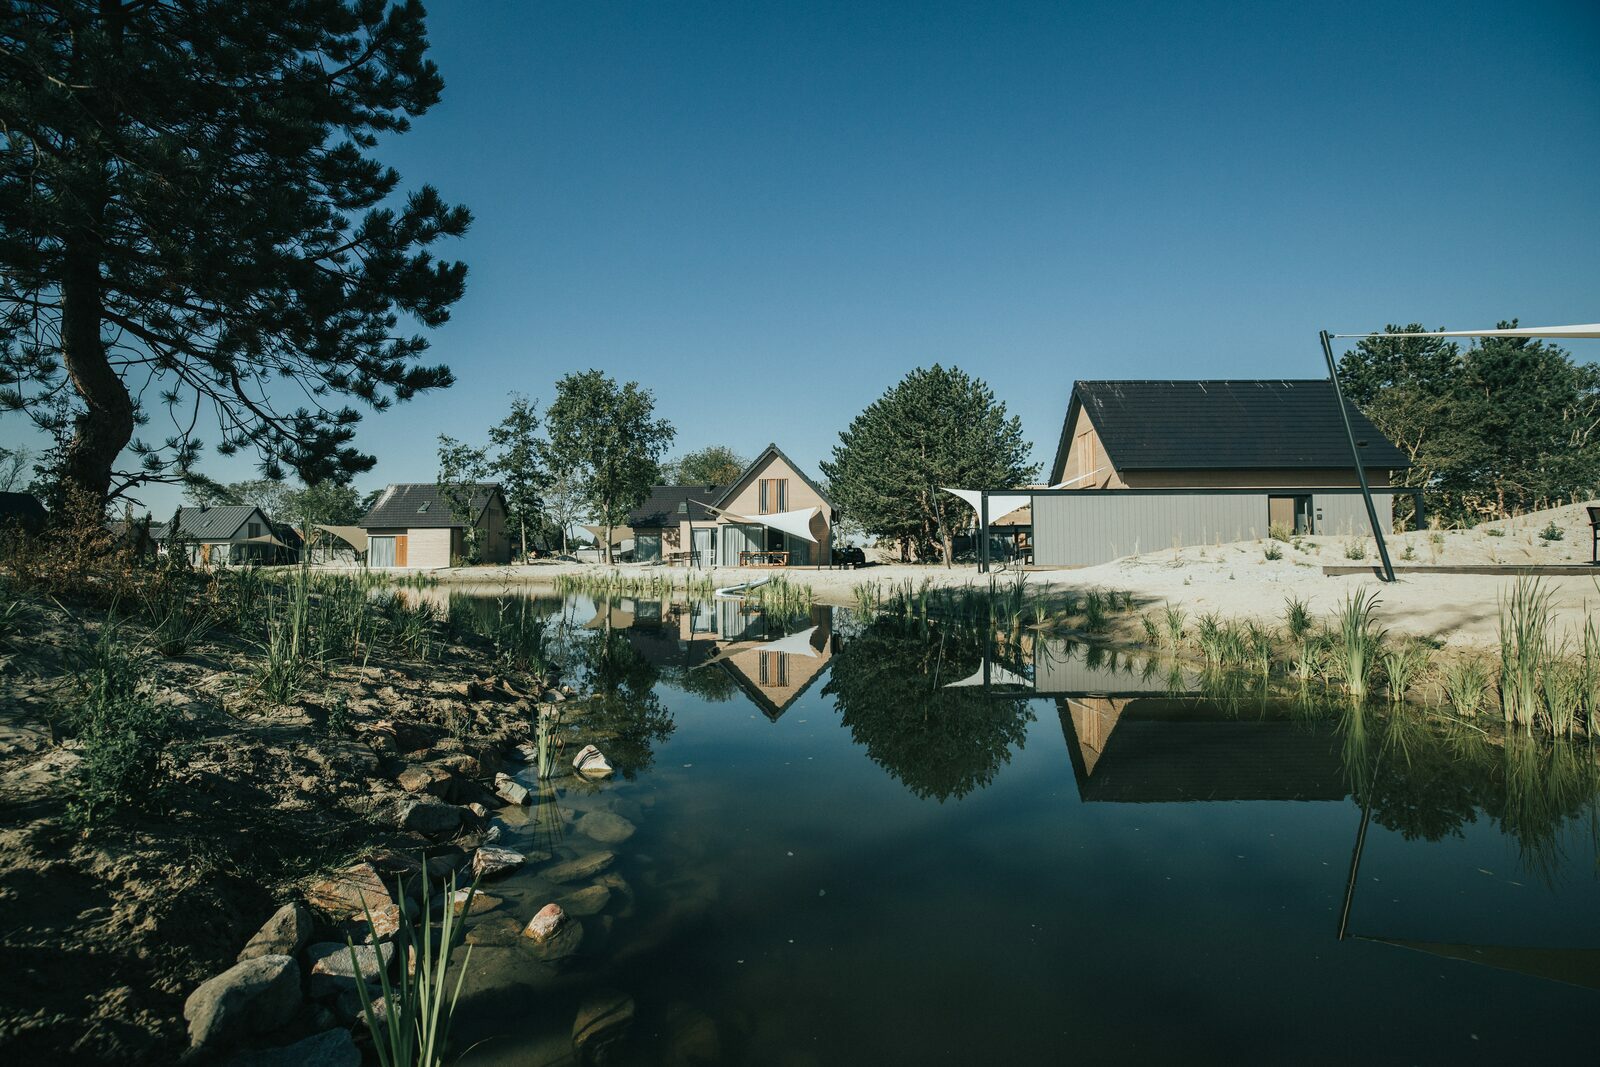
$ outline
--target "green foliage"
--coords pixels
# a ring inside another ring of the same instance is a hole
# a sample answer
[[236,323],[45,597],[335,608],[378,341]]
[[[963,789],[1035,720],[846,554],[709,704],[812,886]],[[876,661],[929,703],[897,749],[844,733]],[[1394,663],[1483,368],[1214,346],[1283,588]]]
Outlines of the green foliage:
[[[355,982],[364,1019],[381,1067],[443,1067],[450,1029],[464,979],[470,967],[472,946],[467,946],[456,972],[453,986],[447,982],[451,956],[463,941],[465,929],[460,917],[469,914],[478,883],[472,882],[458,912],[456,906],[457,883],[455,875],[449,876],[436,930],[429,878],[421,878],[420,931],[407,894],[398,890],[394,895],[399,907],[399,928],[395,944],[399,981],[391,980],[388,966],[378,968],[384,1008],[381,1019],[364,981]],[[369,910],[363,905],[373,950],[382,950],[376,924]],[[352,967],[357,976],[364,973],[353,942],[347,938]]]
[[1446,698],[1459,715],[1465,718],[1474,718],[1487,702],[1490,694],[1491,679],[1488,667],[1476,657],[1465,657],[1455,661],[1444,668],[1441,679]]
[[1311,631],[1312,623],[1308,603],[1292,594],[1285,599],[1285,621],[1290,638],[1295,641],[1300,641]]
[[1519,576],[1509,596],[1502,594],[1499,599],[1500,691],[1502,708],[1507,726],[1518,726],[1530,733],[1540,713],[1543,696],[1541,677],[1553,658],[1552,634],[1554,623],[1551,590],[1538,579]]
[[1363,701],[1369,692],[1370,675],[1381,650],[1386,631],[1377,625],[1374,615],[1379,598],[1362,590],[1348,597],[1336,620],[1333,651],[1334,659],[1347,691],[1356,702]]
[[[1400,484],[1427,487],[1433,513],[1455,525],[1532,510],[1600,484],[1600,366],[1574,363],[1564,350],[1545,341],[1516,338],[1482,338],[1465,351],[1445,338],[1365,338],[1341,358],[1338,372],[1347,395],[1412,460],[1412,469],[1400,475]],[[1423,326],[1387,327],[1387,332],[1423,332]],[[1397,516],[1404,518],[1408,501],[1397,501]]]
[[437,487],[450,510],[452,520],[463,527],[463,559],[468,564],[480,563],[482,552],[482,532],[478,519],[487,501],[486,483],[491,471],[486,449],[470,447],[446,435],[439,435]]
[[659,461],[676,434],[669,421],[654,418],[654,396],[633,381],[621,386],[597,369],[567,375],[557,382],[556,398],[547,411],[547,461],[551,470],[570,476],[590,516],[607,530],[605,558],[610,563],[610,529],[625,522],[629,512],[643,503],[659,474]]
[[[398,174],[370,154],[438,102],[443,82],[429,59],[422,5],[322,0],[286,5],[275,0],[197,0],[181,3],[9,4],[0,15],[4,75],[0,80],[0,350],[5,361],[0,399],[66,440],[59,464],[63,479],[101,503],[112,485],[182,476],[203,448],[197,431],[208,421],[219,428],[218,452],[253,450],[268,475],[289,466],[310,481],[345,480],[375,463],[351,445],[361,414],[346,397],[378,410],[453,381],[447,367],[418,365],[427,343],[400,323],[440,326],[464,291],[466,267],[434,257],[437,242],[464,234],[471,217],[425,186],[406,197]],[[156,443],[132,439],[147,397],[170,410],[173,435]],[[140,469],[114,473],[114,463],[130,442]],[[66,390],[75,396],[65,409],[52,402]],[[310,403],[288,407],[283,400],[303,394]]]
[[1552,520],[1538,535],[1545,541],[1549,542],[1563,540],[1565,531]]
[[537,532],[541,531],[547,475],[542,463],[543,444],[538,435],[540,421],[535,403],[520,395],[513,395],[511,408],[505,418],[489,430],[490,442],[497,449],[491,466],[503,489],[509,519],[519,529],[520,555],[526,557],[529,547],[529,526]]
[[970,508],[940,487],[1007,487],[1025,484],[1037,474],[1037,467],[1029,462],[1030,444],[1023,438],[1020,420],[1009,416],[988,385],[958,369],[935,366],[913,371],[865,409],[841,435],[829,461],[820,464],[835,504],[874,536],[898,541],[904,555],[914,548],[919,558],[929,558],[936,543],[948,563],[951,536],[975,523]]
[[182,718],[174,708],[153,700],[154,676],[149,663],[128,646],[113,623],[104,624],[82,667],[80,677],[87,689],[79,701],[67,711],[65,730],[77,742],[80,759],[77,769],[79,788],[68,812],[73,822],[89,830],[96,827],[121,808],[149,809],[159,805],[163,787],[171,775],[175,747],[182,735]]
[[1264,549],[1264,558],[1269,561],[1276,561],[1283,559],[1283,552],[1277,540],[1269,540]]
[[1412,640],[1404,640],[1382,650],[1380,654],[1381,665],[1387,681],[1388,696],[1393,703],[1403,702],[1414,681],[1427,669],[1430,654],[1426,646]]
[[749,465],[749,461],[727,446],[713,445],[691,451],[665,465],[662,470],[663,484],[716,486],[725,488],[732,485]]
[[948,687],[946,683],[968,676],[982,666],[987,635],[973,628],[920,627],[899,618],[882,616],[873,621],[834,656],[824,694],[835,699],[843,724],[872,759],[919,797],[943,800],[963,797],[988,785],[1011,757],[1011,748],[1022,746],[1033,714],[1026,700],[983,691],[979,686]]

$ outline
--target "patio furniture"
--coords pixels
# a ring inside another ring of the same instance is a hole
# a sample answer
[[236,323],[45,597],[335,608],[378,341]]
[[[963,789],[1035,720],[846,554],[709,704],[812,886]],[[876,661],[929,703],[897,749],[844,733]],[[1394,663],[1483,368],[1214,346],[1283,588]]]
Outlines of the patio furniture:
[[789,560],[789,553],[785,551],[744,551],[739,554],[739,566],[770,567],[787,567]]

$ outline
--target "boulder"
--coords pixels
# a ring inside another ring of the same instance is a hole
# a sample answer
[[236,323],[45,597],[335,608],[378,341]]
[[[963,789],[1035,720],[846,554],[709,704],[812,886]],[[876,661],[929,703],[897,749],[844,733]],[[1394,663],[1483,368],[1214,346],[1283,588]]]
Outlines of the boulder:
[[576,830],[599,842],[606,844],[619,844],[629,839],[636,831],[635,825],[622,816],[606,811],[595,810],[589,812],[577,821]]
[[592,777],[600,777],[609,776],[614,772],[610,763],[597,747],[591,744],[584,747],[575,757],[573,761],[573,767],[581,774]]
[[513,805],[522,806],[530,803],[531,795],[528,789],[504,772],[496,774],[494,781],[496,795]]
[[357,981],[371,985],[381,982],[381,973],[388,969],[395,956],[395,946],[391,943],[352,946],[331,942],[312,944],[307,950],[307,958],[310,964],[309,992],[313,999],[335,997],[348,990],[353,990]]
[[559,898],[557,902],[565,913],[580,917],[599,915],[608,905],[611,898],[611,890],[604,885],[597,884],[586,887],[566,896]]
[[192,992],[185,1002],[184,1011],[192,1046],[211,1049],[226,1046],[251,1037],[273,1033],[289,1023],[301,1006],[300,971],[293,958],[283,955],[267,955],[243,961],[203,983]]
[[569,958],[575,954],[583,938],[583,927],[581,923],[567,917],[558,905],[552,903],[545,906],[523,929],[523,936],[531,941],[534,954],[543,961],[552,963]]
[[[450,898],[450,905],[454,914],[478,915],[495,909],[503,902],[502,898],[485,893],[462,889],[454,892]],[[470,894],[470,907],[467,903]]]
[[345,1029],[331,1029],[286,1046],[244,1053],[227,1062],[229,1067],[361,1067],[361,1054],[349,1031]]
[[451,832],[459,828],[461,820],[461,812],[459,808],[431,795],[408,795],[387,806],[382,820],[395,828],[414,831],[425,834],[437,834]]
[[310,941],[313,931],[313,920],[310,910],[303,904],[296,902],[283,905],[250,940],[236,958],[240,961],[271,955],[296,956]]
[[474,854],[472,862],[472,873],[476,879],[486,879],[506,874],[519,868],[526,862],[526,857],[521,853],[505,848],[487,845],[479,848]]
[[372,863],[361,863],[345,869],[327,879],[313,884],[306,893],[306,902],[313,910],[321,913],[337,925],[351,921],[365,922],[364,908],[370,910],[377,936],[390,936],[398,929],[399,909],[390,889]]
[[423,793],[429,791],[436,781],[436,774],[430,768],[412,765],[405,768],[396,776],[396,783],[408,793]]
[[581,1003],[573,1025],[572,1042],[580,1060],[592,1062],[603,1057],[605,1047],[617,1041],[625,1035],[634,1018],[635,1008],[633,998],[625,994],[610,992],[597,992],[591,994]]
[[[348,1026],[365,1026],[365,1011],[360,992],[353,982],[339,992],[335,1005],[335,1017]],[[387,1002],[379,985],[368,985],[367,990],[367,1001],[371,1004],[373,1013],[377,1021],[382,1022],[387,1019]]]
[[568,883],[589,880],[607,870],[616,860],[615,852],[607,851],[600,851],[554,865],[542,872],[546,878],[559,883]]

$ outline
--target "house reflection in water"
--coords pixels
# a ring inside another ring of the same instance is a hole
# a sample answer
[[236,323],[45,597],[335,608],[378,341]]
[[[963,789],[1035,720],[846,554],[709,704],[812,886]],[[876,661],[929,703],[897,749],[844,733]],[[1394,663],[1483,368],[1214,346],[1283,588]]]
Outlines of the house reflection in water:
[[1295,720],[1284,715],[1242,716],[1196,698],[1134,695],[1117,696],[1079,694],[1057,696],[1059,715],[1081,800],[1103,802],[1169,802],[1226,800],[1340,800],[1349,794],[1337,734],[1331,722]]
[[733,599],[684,602],[626,598],[599,604],[587,627],[625,630],[628,641],[647,659],[657,666],[697,672],[720,671],[774,722],[822,675],[837,649],[830,607],[814,606],[809,613],[781,620]]

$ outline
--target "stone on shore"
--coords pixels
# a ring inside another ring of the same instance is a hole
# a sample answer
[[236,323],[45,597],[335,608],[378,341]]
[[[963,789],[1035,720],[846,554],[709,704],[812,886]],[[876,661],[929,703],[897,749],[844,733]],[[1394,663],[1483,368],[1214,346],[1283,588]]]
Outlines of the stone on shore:
[[566,921],[566,916],[561,906],[554,902],[546,905],[530,920],[525,929],[525,934],[537,942],[544,942],[554,936]]
[[[486,893],[460,889],[451,896],[451,907],[455,915],[462,915],[464,910],[467,915],[476,915],[490,911],[498,907],[503,902],[501,898]],[[469,893],[471,898],[470,908],[468,904]]]
[[475,878],[485,879],[507,874],[521,867],[527,860],[523,854],[506,848],[485,845],[474,853],[472,864],[472,871]]
[[495,791],[500,798],[513,805],[522,806],[530,803],[531,795],[528,789],[509,775],[503,772],[496,774],[494,781]]
[[629,839],[637,830],[633,823],[619,815],[605,811],[595,810],[583,815],[576,823],[577,830],[596,841],[606,844],[619,844]]
[[635,1011],[633,998],[625,994],[598,992],[589,996],[581,1003],[573,1025],[572,1040],[580,1061],[594,1061],[602,1058],[604,1048],[623,1037],[632,1023]]
[[573,767],[581,774],[593,777],[600,777],[607,776],[613,773],[613,769],[610,763],[597,747],[591,744],[586,746],[576,755],[573,761]]
[[314,910],[320,912],[336,923],[354,921],[364,924],[366,917],[364,909],[370,910],[377,937],[391,936],[398,929],[399,909],[389,887],[371,862],[355,865],[311,886],[306,893],[306,903]]
[[583,938],[583,928],[581,923],[567,917],[559,905],[551,903],[540,910],[523,930],[523,936],[530,940],[536,957],[546,962],[554,962],[565,959],[575,954]]
[[309,943],[313,933],[313,920],[309,909],[303,904],[296,902],[282,905],[242,949],[237,958],[241,961],[270,955],[295,956]]
[[287,1025],[301,1006],[300,969],[291,956],[269,955],[246,960],[209,979],[194,990],[186,1000],[184,1010],[192,1046],[214,1048],[232,1044],[253,1036],[270,1034]]
[[313,999],[334,997],[354,988],[355,983],[359,981],[369,985],[380,982],[382,972],[388,969],[395,955],[395,946],[391,943],[381,943],[377,945],[355,945],[353,951],[349,945],[331,942],[312,944],[306,951],[310,967],[309,992]]
[[361,1055],[350,1032],[345,1029],[331,1029],[286,1046],[243,1053],[228,1062],[228,1067],[360,1067]]
[[542,872],[545,877],[554,882],[567,883],[587,880],[607,870],[615,862],[616,854],[610,851],[599,851],[554,865]]
[[451,832],[459,828],[461,820],[461,812],[458,807],[430,795],[412,795],[408,794],[388,807],[383,821],[399,829],[416,831],[425,834],[435,834]]

